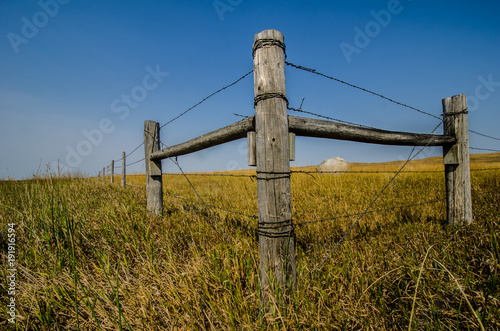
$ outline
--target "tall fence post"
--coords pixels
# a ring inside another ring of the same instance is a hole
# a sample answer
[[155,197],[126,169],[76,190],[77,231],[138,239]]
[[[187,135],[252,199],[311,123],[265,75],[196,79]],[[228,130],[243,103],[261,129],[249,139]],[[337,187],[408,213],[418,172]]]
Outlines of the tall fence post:
[[[277,303],[284,299],[282,295],[287,294],[296,289],[296,272],[295,237],[292,216],[290,172],[290,162],[286,91],[285,80],[285,53],[284,36],[277,30],[265,30],[255,35],[253,48],[255,108],[257,181],[259,218],[258,225],[260,261],[260,285],[261,303],[265,310],[269,312],[273,301]],[[279,293],[279,297],[271,298],[275,293]]]
[[472,210],[471,187],[470,167],[467,104],[466,96],[464,94],[442,99],[444,122],[443,134],[455,137],[457,140],[455,144],[443,146],[443,161],[445,165],[445,172],[447,199],[447,217],[449,225],[462,225],[472,223],[473,219]]
[[105,178],[105,167],[103,167],[102,175],[102,179],[104,182]]
[[163,207],[162,176],[161,160],[157,161],[151,161],[150,158],[151,153],[158,151],[160,149],[159,130],[159,123],[152,121],[144,121],[144,135],[145,157],[146,179],[147,209],[149,213],[160,216],[162,215]]
[[121,181],[121,186],[124,188],[126,185],[126,156],[125,152],[122,152],[122,164]]
[[111,183],[114,183],[114,160],[112,160],[111,163]]

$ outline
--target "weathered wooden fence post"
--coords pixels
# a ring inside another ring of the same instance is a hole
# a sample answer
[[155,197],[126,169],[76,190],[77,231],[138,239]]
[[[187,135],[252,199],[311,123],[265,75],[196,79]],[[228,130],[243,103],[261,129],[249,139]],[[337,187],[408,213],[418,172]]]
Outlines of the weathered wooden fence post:
[[111,163],[111,183],[114,183],[114,160],[112,160]]
[[103,167],[102,175],[102,179],[104,182],[105,178],[105,167]]
[[247,134],[247,150],[248,162],[248,166],[256,166],[256,132],[254,131],[249,131]]
[[162,216],[163,206],[162,177],[161,160],[155,161],[151,161],[150,158],[151,153],[158,151],[160,149],[159,130],[159,123],[152,121],[145,121],[144,126],[144,135],[145,157],[146,180],[147,208],[148,212],[158,216]]
[[[265,30],[255,35],[255,40],[253,45],[255,109],[257,183],[259,220],[258,224],[260,263],[260,286],[261,302],[266,311],[271,311],[271,302],[279,303],[283,296],[296,288],[296,272],[295,237],[292,216],[290,172],[290,162],[286,91],[285,82],[285,51],[284,36],[276,30]],[[278,292],[280,297],[270,300]]]
[[121,186],[124,188],[126,185],[126,156],[125,152],[122,152],[122,163],[121,180]]
[[444,135],[454,136],[457,140],[455,144],[447,145],[443,146],[443,159],[445,166],[446,189],[447,195],[447,217],[449,225],[460,225],[472,223],[473,219],[472,211],[471,188],[468,126],[467,103],[466,96],[464,94],[442,99],[444,121],[443,126]]

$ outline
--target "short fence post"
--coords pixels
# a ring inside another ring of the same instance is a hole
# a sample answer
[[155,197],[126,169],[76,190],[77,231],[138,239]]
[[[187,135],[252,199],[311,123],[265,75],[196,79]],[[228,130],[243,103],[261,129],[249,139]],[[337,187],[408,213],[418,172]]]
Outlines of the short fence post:
[[462,225],[472,223],[473,219],[472,210],[471,187],[470,167],[467,104],[466,96],[462,94],[447,98],[442,100],[444,121],[443,128],[444,134],[455,137],[457,140],[455,144],[443,146],[443,161],[445,165],[445,170],[447,202],[447,217],[449,225]]
[[111,163],[111,183],[114,183],[114,160],[112,160]]
[[[253,45],[254,67],[254,76],[256,143],[256,160],[257,170],[258,210],[259,217],[258,226],[260,262],[260,283],[261,303],[267,312],[271,311],[272,301],[278,303],[287,301],[282,295],[287,294],[296,289],[296,272],[295,237],[292,216],[290,172],[290,161],[285,74],[285,48],[283,35],[275,30],[266,30],[255,35],[255,41]],[[279,292],[279,296],[271,300],[270,297]]]
[[247,134],[247,148],[248,162],[248,166],[256,166],[256,132],[254,131],[249,131]]
[[160,149],[159,130],[159,123],[152,121],[144,121],[144,135],[145,157],[147,201],[147,209],[149,213],[159,216],[162,216],[163,204],[162,177],[161,160],[157,161],[150,161],[150,155]]
[[103,167],[102,175],[102,179],[104,182],[105,178],[105,167]]
[[126,156],[125,152],[122,152],[122,164],[121,181],[121,186],[124,187],[126,186]]

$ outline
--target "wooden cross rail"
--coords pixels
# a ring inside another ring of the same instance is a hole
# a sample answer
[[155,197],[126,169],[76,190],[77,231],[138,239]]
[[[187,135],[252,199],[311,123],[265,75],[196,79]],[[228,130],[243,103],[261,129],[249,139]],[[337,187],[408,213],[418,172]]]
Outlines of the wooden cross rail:
[[222,128],[200,136],[183,143],[165,148],[156,152],[153,152],[150,156],[150,161],[156,161],[172,157],[184,155],[222,144],[247,137],[247,131],[254,131],[254,117],[249,117]]
[[457,138],[450,136],[413,133],[390,131],[368,128],[325,120],[293,116],[288,115],[289,130],[299,136],[324,138],[353,141],[367,143],[387,145],[414,146],[442,146],[455,143]]
[[[288,115],[288,122],[289,131],[299,136],[346,140],[367,143],[389,145],[414,146],[442,146],[453,144],[457,141],[455,137],[444,135],[437,135],[391,131],[360,127],[353,125],[324,120]],[[180,144],[168,147],[150,154],[150,161],[157,161],[171,157],[184,155],[247,137],[247,133],[255,131],[255,118],[253,116],[205,134]]]

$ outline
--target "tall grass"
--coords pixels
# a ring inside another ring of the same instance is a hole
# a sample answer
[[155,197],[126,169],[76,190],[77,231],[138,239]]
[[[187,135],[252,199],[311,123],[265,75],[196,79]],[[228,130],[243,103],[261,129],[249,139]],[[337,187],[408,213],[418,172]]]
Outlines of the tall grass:
[[[472,172],[474,223],[466,228],[445,226],[445,202],[440,202],[367,214],[345,243],[338,248],[319,270],[311,273],[356,218],[348,217],[296,226],[297,244],[298,288],[287,307],[278,309],[274,314],[264,315],[259,307],[257,220],[217,209],[211,211],[231,241],[225,242],[212,217],[203,206],[169,196],[173,195],[197,201],[197,197],[183,177],[164,175],[164,217],[154,217],[147,214],[144,190],[145,176],[128,176],[127,183],[141,188],[121,188],[116,180],[114,186],[97,178],[54,179],[49,177],[17,182],[0,182],[0,245],[6,247],[6,223],[16,223],[18,254],[17,328],[21,330],[175,330],[179,329],[250,330],[259,329],[282,330],[294,329],[375,330],[477,330],[481,323],[487,331],[500,329],[499,261],[500,205],[500,170]],[[298,223],[362,212],[389,179],[390,174],[350,174],[322,175],[293,174],[292,189],[294,221]],[[249,215],[257,215],[256,182],[247,178],[194,176],[189,178],[207,204]],[[443,173],[402,173],[372,208],[376,210],[443,199],[445,192]],[[8,329],[6,309],[7,300],[6,259],[4,254],[0,271],[3,278],[0,289],[0,329]],[[409,170],[442,169],[439,163],[418,161],[411,164]],[[357,164],[354,169],[371,170],[394,170],[398,164],[373,165]],[[472,164],[474,169],[500,165],[492,162]]]

